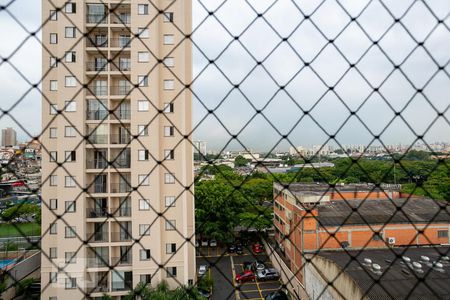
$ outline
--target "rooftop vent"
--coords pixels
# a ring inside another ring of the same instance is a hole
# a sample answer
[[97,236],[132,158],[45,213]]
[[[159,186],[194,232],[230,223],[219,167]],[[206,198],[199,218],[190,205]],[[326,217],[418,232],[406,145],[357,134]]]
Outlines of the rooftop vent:
[[422,266],[423,265],[418,262],[413,262],[412,265],[414,269],[415,272],[419,273],[423,273]]
[[443,256],[442,255],[441,260],[446,261],[450,261],[450,260],[449,256]]
[[363,264],[367,266],[371,266],[372,264],[372,260],[368,258],[364,258],[364,260]]
[[380,275],[382,275],[381,266],[378,264],[374,263],[373,265],[372,263],[372,270],[375,274]]
[[429,262],[430,260],[431,259],[427,256],[422,256],[420,257],[422,262]]
[[405,263],[410,263],[411,261],[411,259],[409,257],[405,256],[403,256],[402,259]]
[[439,262],[433,262],[433,270],[443,273],[445,272],[443,268],[443,264]]

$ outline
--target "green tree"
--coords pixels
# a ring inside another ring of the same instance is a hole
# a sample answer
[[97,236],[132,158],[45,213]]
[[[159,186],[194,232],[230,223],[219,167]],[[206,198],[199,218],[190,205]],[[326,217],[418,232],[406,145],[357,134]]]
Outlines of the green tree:
[[19,204],[11,207],[5,210],[1,213],[1,216],[4,221],[9,222],[16,220],[20,218],[26,218],[34,216],[36,216],[41,213],[40,212],[40,208],[38,205],[34,204],[29,204],[25,203],[23,204]]
[[240,155],[236,157],[234,161],[235,167],[243,167],[247,165],[251,160],[249,160]]

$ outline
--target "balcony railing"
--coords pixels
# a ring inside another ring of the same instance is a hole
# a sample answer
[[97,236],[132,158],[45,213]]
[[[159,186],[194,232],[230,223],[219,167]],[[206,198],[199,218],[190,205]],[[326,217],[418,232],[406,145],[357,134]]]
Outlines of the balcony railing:
[[86,116],[87,120],[102,120],[106,119],[109,114],[109,112],[105,110],[93,110],[89,111],[89,109],[86,113]]
[[107,144],[108,142],[108,135],[106,134],[91,134],[88,138],[88,143],[95,144]]
[[99,72],[104,71],[108,71],[108,63],[106,62],[101,62],[89,61],[91,62],[86,62],[86,70],[89,71],[94,71]]
[[103,184],[96,184],[94,183],[89,187],[88,192],[92,194],[99,193],[107,193],[107,185]]
[[101,283],[97,283],[95,287],[94,287],[89,291],[92,293],[105,293],[110,291],[108,282],[103,282]]
[[133,289],[132,282],[132,280],[127,280],[129,281],[112,282],[112,291],[127,291]]
[[108,216],[108,208],[88,208],[87,211],[87,218],[103,218]]
[[120,169],[123,168],[130,168],[131,166],[131,159],[116,159],[112,164],[114,168]]
[[107,15],[103,14],[87,14],[86,16],[86,20],[87,24],[105,24],[108,22],[108,18]]
[[111,24],[130,24],[131,22],[131,15],[129,14],[123,14],[116,12],[115,13],[111,15]]
[[105,159],[88,159],[86,163],[87,170],[88,169],[106,169],[108,166],[108,161]]
[[132,264],[132,256],[130,255],[126,255],[128,256],[120,257],[112,257],[111,260],[111,265],[114,266],[128,266]]
[[92,84],[88,86],[88,93],[91,95],[99,97],[100,96],[107,96],[108,92],[108,87],[106,86],[97,86]]
[[132,88],[131,84],[126,84],[128,85],[120,86],[111,86],[111,95],[122,96],[129,95],[132,90]]
[[116,217],[131,217],[131,207],[121,207],[119,208],[111,208],[111,214],[115,216]]
[[123,232],[112,232],[111,235],[111,242],[128,242],[132,241],[132,236],[131,232],[121,231]]
[[109,265],[109,257],[88,257],[87,260],[87,267],[90,268],[95,268],[108,267]]
[[111,38],[111,47],[126,48],[132,47],[131,46],[131,37],[120,37],[118,38]]
[[88,37],[86,40],[86,47],[107,48],[108,46],[108,38],[104,38]]
[[111,118],[113,119],[124,120],[130,120],[131,118],[131,110],[129,109],[117,109],[111,114]]
[[89,242],[90,243],[97,243],[108,242],[109,240],[108,236],[108,232],[100,231],[95,231],[97,232],[93,232],[87,233],[87,239]]
[[132,70],[131,69],[131,62],[122,62],[118,61],[120,62],[115,62],[111,63],[111,68],[110,66],[111,71],[120,71],[124,72]]
[[130,184],[125,182],[120,182],[122,183],[111,183],[111,193],[128,193],[132,191],[132,188]]
[[111,134],[111,144],[128,144],[131,142],[132,138],[130,134]]

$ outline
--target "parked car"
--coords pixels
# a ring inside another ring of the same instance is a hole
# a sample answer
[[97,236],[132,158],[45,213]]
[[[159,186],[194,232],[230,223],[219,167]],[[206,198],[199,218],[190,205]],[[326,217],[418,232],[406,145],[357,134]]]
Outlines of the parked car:
[[208,291],[203,289],[198,289],[198,293],[204,298],[209,299],[211,298],[211,292]]
[[203,247],[207,247],[208,245],[209,244],[207,239],[202,239],[201,242],[201,246]]
[[253,269],[252,268],[251,266],[252,264],[252,263],[248,261],[244,261],[243,263],[243,267],[244,271],[249,270]]
[[237,250],[236,249],[235,245],[229,245],[228,247],[228,251],[229,253],[233,253]]
[[261,244],[257,243],[255,244],[253,244],[252,247],[252,251],[256,254],[262,253],[264,250],[263,246]]
[[263,263],[258,261],[254,261],[251,266],[251,269],[255,272],[264,270],[266,268],[264,264]]
[[267,269],[259,270],[257,272],[257,276],[258,280],[278,280],[280,277],[280,275],[278,271],[274,268],[265,268]]
[[217,247],[217,241],[214,239],[213,239],[209,241],[209,246],[212,247]]
[[243,250],[242,246],[238,246],[240,245],[236,246],[236,253],[240,255],[243,254]]
[[266,294],[265,300],[288,300],[288,297],[285,292],[284,292],[280,290],[278,291],[272,292],[267,295]]
[[200,244],[198,240],[195,240],[195,247],[199,247]]
[[200,265],[198,271],[198,276],[201,277],[205,275],[208,269],[209,268],[205,265]]
[[252,271],[248,270],[249,271],[245,271],[236,275],[235,280],[237,283],[241,283],[249,281],[254,281],[256,277],[254,273]]

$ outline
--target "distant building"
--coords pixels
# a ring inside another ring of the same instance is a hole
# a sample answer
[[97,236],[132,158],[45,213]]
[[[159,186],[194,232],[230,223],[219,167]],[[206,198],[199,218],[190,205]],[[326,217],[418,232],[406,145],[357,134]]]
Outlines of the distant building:
[[207,154],[207,142],[203,141],[193,141],[194,151],[195,154],[200,154],[204,156]]
[[13,128],[7,127],[9,128],[2,129],[2,146],[5,147],[15,146],[17,143],[17,136],[16,132]]
[[[296,183],[291,184],[286,188],[278,183],[274,183],[274,216],[275,238],[274,245],[285,263],[285,270],[295,274],[294,283],[295,289],[307,286],[308,280],[305,265],[308,261],[307,255],[327,251],[333,251],[337,254],[351,250],[380,249],[394,249],[400,247],[419,247],[449,244],[450,218],[450,206],[431,199],[402,194],[400,185],[387,184],[377,187],[373,184],[340,184],[333,187],[327,184],[313,183],[314,184]],[[316,300],[318,290],[314,290],[314,295],[308,295]],[[322,273],[327,273],[327,267],[323,265]],[[357,297],[349,297],[353,299],[361,299]],[[325,299],[339,299],[331,297]]]

